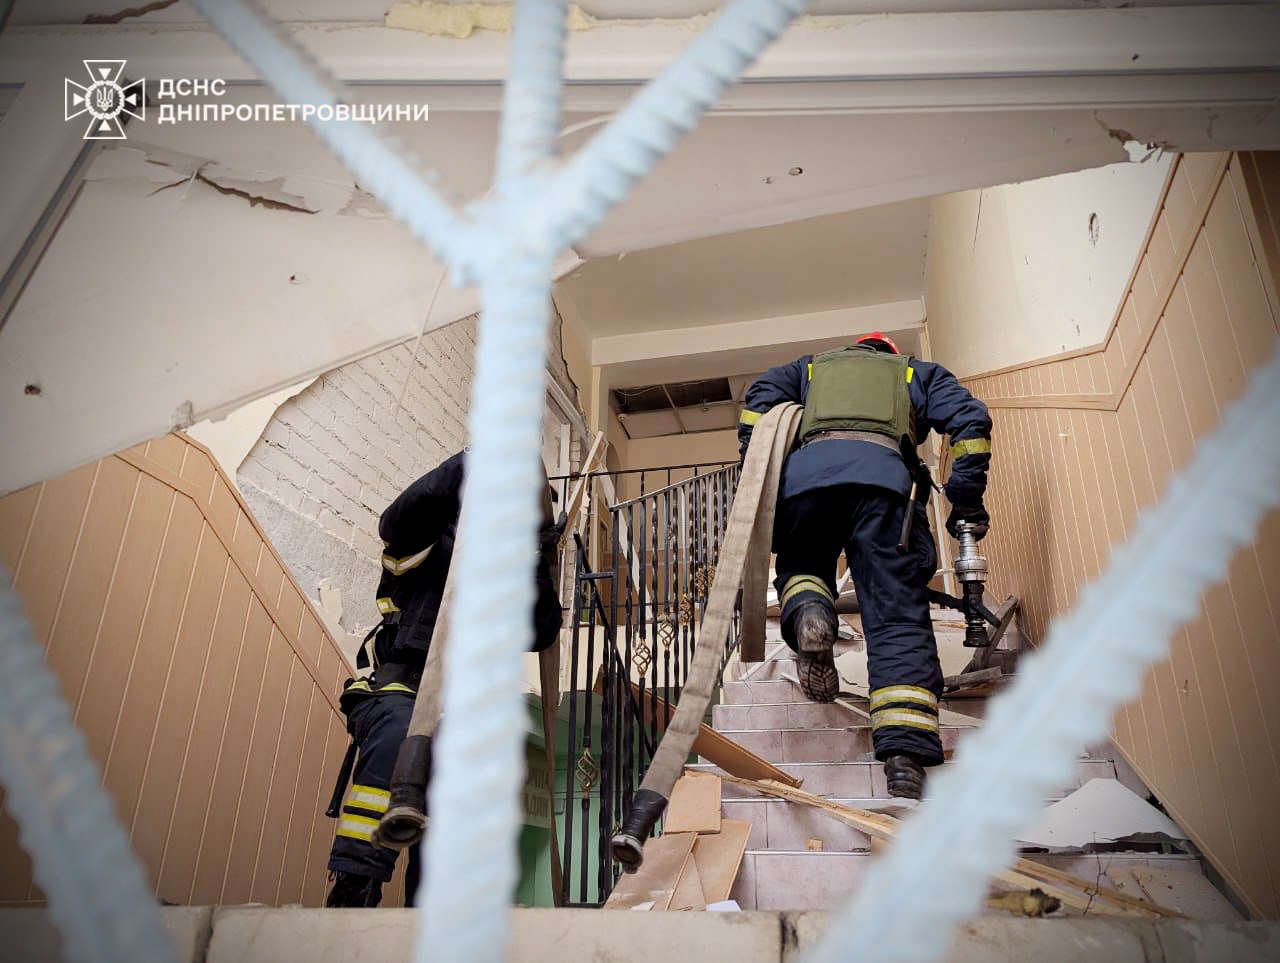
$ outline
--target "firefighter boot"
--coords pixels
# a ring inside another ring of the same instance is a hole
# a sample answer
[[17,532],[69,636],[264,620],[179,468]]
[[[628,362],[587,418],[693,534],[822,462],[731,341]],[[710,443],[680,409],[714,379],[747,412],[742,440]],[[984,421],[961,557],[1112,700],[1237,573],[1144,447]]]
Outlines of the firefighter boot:
[[834,644],[837,632],[835,612],[821,603],[807,601],[801,603],[794,617],[794,625],[797,653],[797,667],[801,688],[809,699],[821,703],[832,703],[839,694],[839,679],[834,660]]
[[376,907],[380,904],[382,896],[382,882],[371,877],[349,872],[338,871],[334,874],[334,884],[330,891],[326,900],[326,907]]
[[884,768],[889,796],[918,800],[922,799],[925,777],[925,770],[915,759],[907,755],[894,755],[884,761]]

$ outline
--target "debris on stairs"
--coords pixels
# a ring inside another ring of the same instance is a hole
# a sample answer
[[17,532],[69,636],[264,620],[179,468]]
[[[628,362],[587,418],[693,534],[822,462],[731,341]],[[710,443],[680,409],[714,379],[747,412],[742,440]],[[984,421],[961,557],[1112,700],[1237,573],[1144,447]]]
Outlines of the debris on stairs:
[[605,909],[644,911],[700,911],[728,902],[752,830],[749,822],[721,818],[721,778],[708,772],[687,771],[676,783],[664,817],[664,834],[645,841],[645,857],[637,873],[622,875],[605,904]]

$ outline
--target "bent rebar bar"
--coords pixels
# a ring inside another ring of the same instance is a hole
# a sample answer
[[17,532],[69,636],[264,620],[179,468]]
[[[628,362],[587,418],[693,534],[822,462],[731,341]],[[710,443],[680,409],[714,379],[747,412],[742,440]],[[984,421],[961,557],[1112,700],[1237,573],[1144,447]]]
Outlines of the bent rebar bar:
[[871,867],[852,903],[837,915],[820,945],[806,958],[813,963],[847,960],[856,944],[858,959],[895,963],[943,959],[956,923],[980,911],[989,878],[1012,860],[1015,835],[1034,822],[1053,788],[1066,782],[1079,749],[1108,735],[1113,713],[1138,694],[1146,669],[1166,656],[1173,631],[1197,614],[1204,591],[1223,580],[1234,552],[1252,542],[1264,513],[1280,504],[1280,447],[1256,442],[1269,437],[1280,418],[1280,348],[1269,363],[1252,374],[1248,392],[1228,409],[1213,436],[1201,440],[1194,461],[1172,479],[1162,501],[1144,512],[1132,540],[1116,548],[1106,571],[1081,592],[1076,606],[1052,625],[1044,647],[1023,662],[1012,686],[991,702],[985,724],[962,742],[955,770],[940,774],[930,799],[904,826],[889,854]]
[[[506,953],[509,902],[514,889],[525,714],[521,689],[521,657],[529,638],[539,474],[537,467],[553,258],[596,226],[738,76],[807,4],[807,0],[734,0],[703,35],[622,111],[564,171],[549,170],[562,78],[564,0],[520,0],[517,8],[498,162],[498,191],[471,206],[465,219],[448,210],[383,134],[362,124],[314,123],[312,127],[380,201],[447,262],[456,281],[480,283],[482,305],[470,417],[471,452],[463,511],[466,529],[454,559],[459,584],[445,668],[442,725],[431,792],[432,830],[428,837],[422,926],[417,947],[418,959],[497,961]],[[249,0],[192,0],[201,13],[286,98],[325,103],[350,99]]]

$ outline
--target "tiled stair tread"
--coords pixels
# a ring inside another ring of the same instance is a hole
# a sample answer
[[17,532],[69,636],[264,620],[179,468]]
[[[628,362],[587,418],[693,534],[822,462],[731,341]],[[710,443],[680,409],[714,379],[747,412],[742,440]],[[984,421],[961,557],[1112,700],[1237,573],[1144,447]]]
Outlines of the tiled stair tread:
[[[835,907],[853,892],[872,855],[866,852],[769,851],[748,849],[732,894],[744,909],[823,909]],[[1144,854],[1108,854],[1104,856],[1029,856],[1025,857],[1092,880],[1098,876],[1098,860],[1102,860],[1104,883],[1111,885],[1104,869],[1146,866],[1199,873],[1201,869],[1198,859],[1190,856],[1167,856]]]
[[[712,715],[713,725],[719,731],[749,731],[771,729],[844,729],[868,724],[866,718],[841,705],[813,703],[807,700],[775,703],[755,703],[743,705],[722,704],[713,707]],[[974,718],[974,724],[958,728],[974,728],[981,722],[981,717],[963,709],[957,709],[944,701],[942,707],[952,712],[959,712]]]
[[[728,739],[773,763],[792,762],[834,763],[856,761],[856,757],[872,751],[872,731],[868,723],[838,728],[802,728],[739,730],[717,730]],[[972,731],[972,727],[941,726],[940,735],[944,750],[954,749],[963,733]]]
[[[755,705],[782,705],[797,704],[818,706],[803,695],[797,683],[787,678],[738,681],[725,681],[718,706],[743,707]],[[942,698],[941,707],[970,715],[981,716],[985,709],[985,700],[975,699],[958,699]],[[848,712],[835,706],[822,706],[833,711]]]
[[[888,798],[882,764],[871,760],[832,763],[780,763],[779,768],[803,781],[802,788],[817,795],[835,798]],[[1115,778],[1115,766],[1108,760],[1078,759],[1075,781],[1050,798],[1061,798],[1093,778]],[[760,798],[754,791],[725,782],[723,789],[723,799]],[[709,763],[700,763],[687,768],[706,771],[721,772]]]

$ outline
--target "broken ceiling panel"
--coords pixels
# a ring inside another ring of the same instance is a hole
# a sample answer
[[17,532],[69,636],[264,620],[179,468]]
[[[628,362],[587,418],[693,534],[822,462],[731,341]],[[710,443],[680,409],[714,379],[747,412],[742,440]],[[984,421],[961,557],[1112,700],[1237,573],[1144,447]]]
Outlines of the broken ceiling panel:
[[1081,849],[1087,846],[1132,838],[1162,837],[1171,840],[1183,840],[1187,836],[1170,818],[1113,779],[1092,779],[1070,795],[1046,808],[1039,823],[1019,836],[1021,842],[1053,849]]

